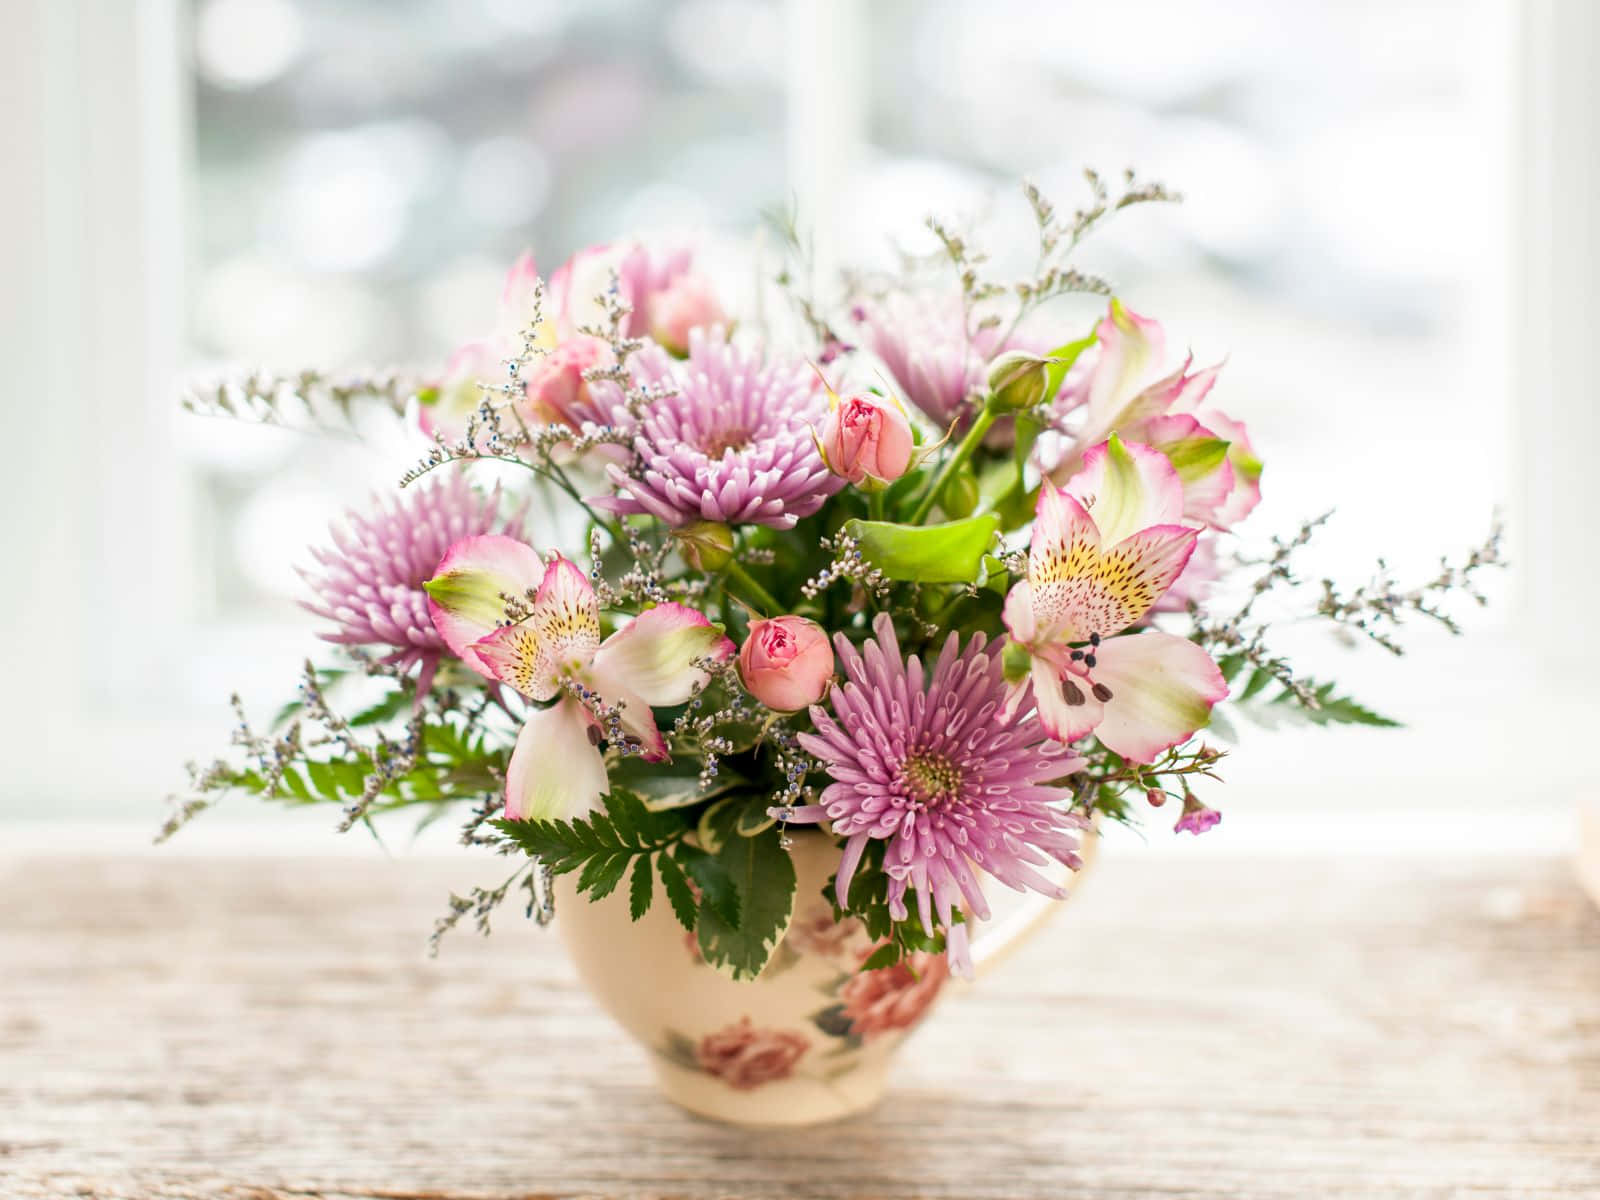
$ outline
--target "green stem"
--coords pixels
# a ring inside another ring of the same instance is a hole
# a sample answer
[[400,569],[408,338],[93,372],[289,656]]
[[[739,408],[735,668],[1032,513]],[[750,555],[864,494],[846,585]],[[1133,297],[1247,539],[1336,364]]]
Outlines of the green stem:
[[869,517],[873,520],[880,521],[884,519],[885,513],[885,489],[881,488],[868,493]]
[[987,404],[980,413],[952,456],[947,460],[910,517],[909,524],[921,525],[926,519],[945,487],[964,463],[970,458],[1000,414]]
[[745,599],[752,601],[767,616],[781,615],[784,611],[783,606],[760,584],[749,574],[737,560],[730,559],[724,570],[727,579],[737,583],[741,591],[745,593]]

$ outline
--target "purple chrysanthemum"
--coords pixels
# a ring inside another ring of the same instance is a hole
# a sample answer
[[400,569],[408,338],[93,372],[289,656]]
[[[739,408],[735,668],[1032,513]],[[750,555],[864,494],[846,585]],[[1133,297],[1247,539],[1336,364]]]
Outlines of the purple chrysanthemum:
[[1033,714],[1005,716],[1007,692],[998,645],[977,633],[963,651],[953,631],[929,674],[918,657],[902,658],[890,617],[880,613],[860,653],[842,635],[835,638],[847,684],[831,691],[832,716],[816,705],[810,711],[817,733],[798,735],[803,747],[823,762],[833,780],[816,804],[781,813],[792,822],[827,820],[846,841],[836,884],[841,907],[870,838],[884,839],[890,911],[897,920],[906,918],[905,889],[914,887],[924,929],[944,928],[953,970],[971,973],[965,925],[951,918],[956,908],[984,920],[990,915],[974,867],[1017,890],[1030,889],[1059,898],[1066,892],[1035,869],[1053,859],[1076,870],[1081,864],[1075,831],[1085,827],[1083,818],[1056,807],[1071,791],[1050,784],[1084,765],[1082,759],[1048,738]]
[[679,362],[657,347],[646,347],[629,360],[638,382],[670,390],[642,416],[633,443],[639,462],[632,474],[613,464],[607,472],[618,494],[601,502],[621,513],[650,513],[673,525],[697,520],[791,528],[797,520],[815,513],[844,482],[830,473],[815,445],[811,429],[820,425],[828,407],[819,383],[802,363],[767,363],[757,352],[730,344],[720,332],[696,328],[690,335],[688,360]]
[[390,648],[383,661],[406,670],[419,665],[417,696],[424,694],[448,649],[431,618],[422,584],[432,576],[452,543],[474,535],[495,532],[515,533],[521,520],[499,521],[500,488],[486,495],[471,487],[460,473],[412,487],[391,500],[378,499],[369,513],[348,512],[344,524],[330,526],[332,548],[310,550],[320,569],[300,571],[315,595],[302,606],[334,623],[337,629],[320,635],[324,640],[346,645],[376,645]]

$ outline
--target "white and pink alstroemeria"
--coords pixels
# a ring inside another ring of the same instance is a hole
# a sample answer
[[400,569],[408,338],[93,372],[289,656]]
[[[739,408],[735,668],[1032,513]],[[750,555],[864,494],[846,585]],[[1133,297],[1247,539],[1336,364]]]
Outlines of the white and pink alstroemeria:
[[1082,469],[1087,452],[1115,433],[1127,441],[1152,446],[1169,457],[1184,487],[1184,517],[1225,530],[1247,515],[1259,503],[1261,466],[1244,426],[1206,403],[1223,364],[1191,372],[1192,355],[1175,370],[1167,371],[1164,333],[1159,323],[1130,310],[1114,299],[1096,331],[1096,346],[1081,358],[1068,379],[1067,404],[1081,415],[1071,449],[1050,474],[1059,484]]
[[[542,286],[532,254],[525,252],[514,262],[505,279],[493,335],[463,344],[451,357],[442,376],[425,395],[418,420],[425,434],[454,441],[464,436],[472,415],[478,412],[486,396],[485,385],[492,388],[508,380],[506,361],[522,352],[524,335],[530,333],[535,350],[547,354],[557,346],[554,323],[542,317],[544,306]],[[537,375],[541,366],[537,362],[530,374]],[[536,420],[531,412],[523,415]]]
[[[607,789],[607,774],[599,742],[604,739],[652,762],[669,756],[651,708],[685,703],[707,679],[706,665],[727,661],[736,646],[699,611],[672,602],[651,608],[602,641],[597,594],[581,569],[557,553],[545,560],[531,547],[509,536],[488,535],[464,539],[452,545],[426,587],[434,625],[454,653],[480,674],[512,687],[530,700],[551,705],[530,711],[514,746],[506,777],[506,816],[531,819],[571,818],[590,812]],[[517,601],[515,622],[507,623],[507,597]]]
[[1183,522],[1184,492],[1177,471],[1162,452],[1114,436],[1084,455],[1084,465],[1063,490],[1045,480],[1040,491],[1026,575],[1008,594],[1002,615],[1014,643],[1027,653],[1011,659],[1012,705],[1023,702],[1029,682],[1042,725],[1054,738],[1066,744],[1093,732],[1105,746],[1128,759],[1146,764],[1208,723],[1212,706],[1228,694],[1219,668],[1201,647],[1186,639],[1153,630],[1123,633],[1142,620],[1185,569],[1201,531]]

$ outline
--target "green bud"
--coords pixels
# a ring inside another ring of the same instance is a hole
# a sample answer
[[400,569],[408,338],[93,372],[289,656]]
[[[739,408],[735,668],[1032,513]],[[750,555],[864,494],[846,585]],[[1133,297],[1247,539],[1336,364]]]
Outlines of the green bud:
[[1047,359],[1022,351],[1008,351],[995,359],[990,365],[988,381],[993,408],[1007,412],[1018,412],[1035,407],[1046,399],[1050,363]]
[[1032,656],[1026,648],[1008,639],[1002,652],[1003,677],[1009,683],[1018,683],[1027,677],[1031,671]]
[[718,571],[731,561],[734,542],[732,531],[724,524],[708,521],[699,521],[680,527],[674,531],[674,536],[679,540],[681,552],[692,567],[705,571]]

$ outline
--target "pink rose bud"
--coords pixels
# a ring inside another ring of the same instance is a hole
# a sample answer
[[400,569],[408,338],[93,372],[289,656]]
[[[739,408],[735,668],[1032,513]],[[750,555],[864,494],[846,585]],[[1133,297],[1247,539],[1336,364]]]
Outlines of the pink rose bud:
[[586,414],[594,412],[584,371],[611,362],[610,348],[598,339],[580,335],[562,341],[546,356],[530,365],[526,381],[527,411],[535,421],[548,424],[563,424],[575,430],[579,429]]
[[706,277],[693,273],[685,273],[676,277],[664,288],[650,295],[647,302],[650,336],[670,352],[680,356],[687,353],[690,331],[694,328],[727,324],[727,318]]
[[871,394],[860,394],[841,399],[835,397],[817,439],[826,465],[834,473],[857,485],[867,480],[886,482],[899,478],[909,467],[914,447],[912,428],[903,410],[893,401]]
[[834,673],[834,654],[826,631],[814,621],[793,615],[753,621],[739,656],[739,673],[746,689],[764,705],[778,712],[795,712],[821,699]]
[[1151,788],[1147,791],[1147,801],[1153,807],[1160,807],[1165,803],[1166,797],[1164,790]]

